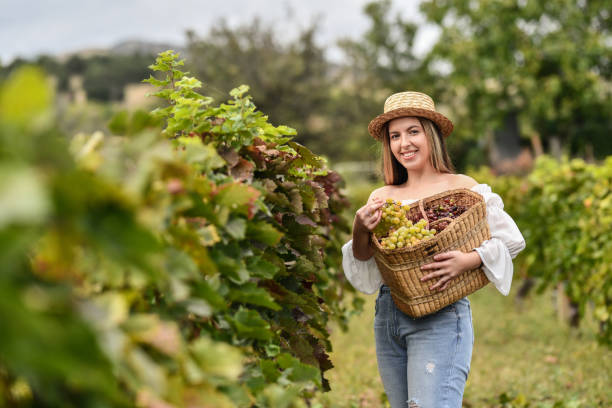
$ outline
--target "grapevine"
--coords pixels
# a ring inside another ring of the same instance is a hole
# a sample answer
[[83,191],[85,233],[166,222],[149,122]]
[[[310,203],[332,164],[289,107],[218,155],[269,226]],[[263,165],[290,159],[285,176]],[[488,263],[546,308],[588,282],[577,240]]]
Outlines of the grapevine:
[[[72,139],[58,136],[50,104],[52,99],[43,74],[31,69],[21,71],[6,85],[0,86],[0,106],[19,106],[18,111],[0,110],[0,132],[11,136],[0,138],[2,165],[4,207],[0,229],[3,270],[0,279],[0,406],[14,406],[15,399],[34,406],[125,407],[173,406],[250,407],[300,406],[316,392],[331,388],[324,374],[332,368],[329,323],[334,322],[344,328],[351,313],[341,298],[355,289],[337,277],[341,272],[341,243],[349,226],[342,214],[350,202],[340,193],[341,176],[326,167],[325,160],[291,139],[296,131],[285,126],[274,126],[255,106],[244,85],[231,91],[229,102],[218,104],[198,93],[201,83],[178,69],[183,63],[173,51],[161,53],[151,68],[156,74],[148,79],[164,102],[152,113],[126,114],[111,121],[113,136],[79,134]],[[20,151],[15,139],[37,149]]]
[[533,169],[527,178],[508,176],[500,177],[483,168],[472,174],[474,178],[491,186],[492,190],[504,198],[504,208],[515,221],[528,244],[515,261],[515,270],[519,276],[533,279],[536,292],[540,293],[548,287],[555,287],[564,291],[568,299],[577,309],[580,317],[590,314],[599,322],[599,341],[612,345],[612,260],[612,242],[609,225],[612,221],[612,157],[599,164],[590,164],[578,159],[563,158],[559,160],[543,155],[538,158]]

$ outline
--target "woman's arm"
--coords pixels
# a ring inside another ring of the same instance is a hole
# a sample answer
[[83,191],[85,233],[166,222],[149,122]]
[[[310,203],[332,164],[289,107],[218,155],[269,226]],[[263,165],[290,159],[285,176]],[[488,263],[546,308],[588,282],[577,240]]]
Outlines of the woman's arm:
[[[373,250],[370,245],[370,232],[377,224],[381,218],[382,212],[380,209],[383,200],[376,194],[382,189],[378,189],[371,194],[366,205],[357,211],[353,227],[353,239],[347,242],[342,248],[343,260],[342,264],[344,274],[348,281],[358,290],[364,293],[369,294],[376,292],[382,283],[382,278],[373,257]],[[379,213],[371,216],[369,214],[374,211]]]
[[365,261],[369,259],[373,256],[374,252],[370,244],[370,236],[371,232],[380,221],[382,214],[381,208],[385,202],[379,195],[381,189],[377,189],[371,193],[367,203],[356,212],[353,225],[353,254],[357,260]]
[[354,222],[353,227],[353,243],[352,248],[354,257],[359,260],[364,261],[368,260],[374,255],[374,251],[370,244],[370,231],[360,229],[356,222]]

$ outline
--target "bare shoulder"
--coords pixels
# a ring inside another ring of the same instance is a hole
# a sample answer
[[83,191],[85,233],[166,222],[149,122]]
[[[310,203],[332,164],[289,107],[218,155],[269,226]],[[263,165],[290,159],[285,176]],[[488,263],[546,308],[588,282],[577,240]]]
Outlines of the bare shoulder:
[[466,188],[470,189],[476,185],[479,184],[476,180],[469,176],[462,174],[453,174],[451,180],[451,182],[454,188]]
[[375,198],[380,198],[384,199],[388,196],[389,192],[389,187],[391,186],[385,185],[373,190],[368,199],[368,203],[372,201]]

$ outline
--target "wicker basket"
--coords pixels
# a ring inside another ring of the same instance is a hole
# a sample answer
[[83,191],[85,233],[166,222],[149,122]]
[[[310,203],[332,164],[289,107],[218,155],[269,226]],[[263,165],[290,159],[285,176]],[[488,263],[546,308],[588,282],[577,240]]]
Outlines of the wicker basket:
[[[460,250],[468,252],[482,244],[482,242],[490,238],[490,233],[486,215],[486,206],[482,196],[468,189],[454,189],[425,198],[411,205],[407,215],[412,219],[425,218],[428,222],[428,227],[434,228],[442,221],[451,222],[446,228],[431,238],[410,246],[399,249],[384,249],[375,235],[371,233],[371,239],[375,252],[375,259],[385,284],[390,287],[392,297],[397,307],[403,312],[413,317],[419,317],[433,313],[485,286],[489,281],[481,268],[463,272],[450,281],[446,289],[442,291],[430,290],[433,280],[421,282],[420,278],[429,273],[420,269],[422,265],[431,263],[435,254],[452,250]],[[467,210],[457,218],[437,220],[429,224],[425,210],[449,197],[453,198],[457,204],[466,206]]]

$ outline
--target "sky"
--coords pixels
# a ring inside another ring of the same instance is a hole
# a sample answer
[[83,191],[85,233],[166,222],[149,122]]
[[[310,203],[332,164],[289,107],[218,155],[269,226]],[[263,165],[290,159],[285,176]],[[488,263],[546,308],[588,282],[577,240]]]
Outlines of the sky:
[[[319,24],[318,40],[320,44],[329,45],[328,56],[333,59],[339,57],[339,50],[333,46],[337,39],[345,37],[357,38],[368,29],[369,22],[362,10],[367,0],[172,0],[0,0],[0,63],[5,64],[17,57],[28,58],[41,54],[61,55],[84,49],[107,48],[125,40],[142,40],[180,45],[184,44],[186,30],[191,29],[201,36],[205,36],[210,27],[223,18],[231,27],[250,22],[257,16],[265,23],[273,24],[282,33],[286,33],[289,38],[315,21]],[[395,0],[393,8],[405,17],[417,21],[421,20],[418,10],[418,0]],[[433,41],[436,34],[433,27],[424,26],[415,42],[416,52],[424,52]]]

